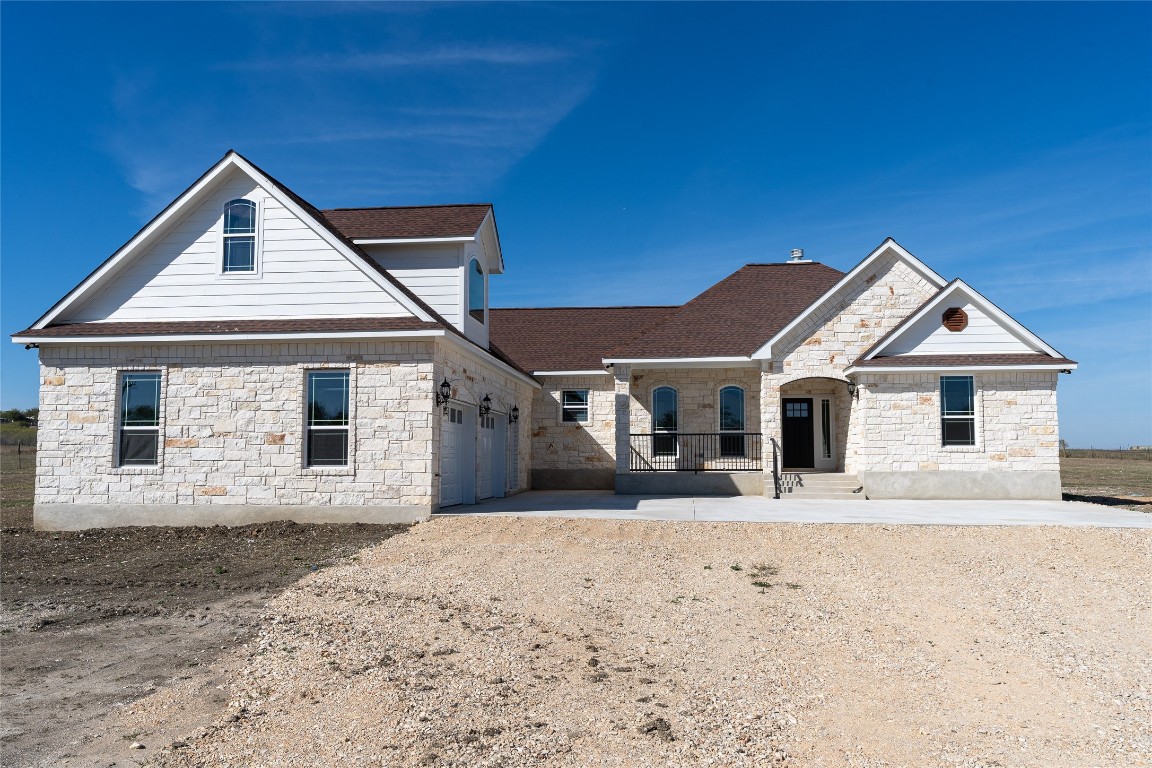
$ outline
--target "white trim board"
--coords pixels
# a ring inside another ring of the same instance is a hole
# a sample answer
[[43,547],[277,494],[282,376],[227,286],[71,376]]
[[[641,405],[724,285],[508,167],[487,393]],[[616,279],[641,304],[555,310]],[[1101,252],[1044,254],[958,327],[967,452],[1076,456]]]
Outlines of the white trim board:
[[946,375],[953,373],[961,374],[970,372],[993,371],[1016,371],[1020,372],[1039,371],[1047,371],[1070,372],[1079,366],[1075,362],[1065,364],[978,365],[958,366],[879,366],[850,366],[845,371],[845,375],[876,373],[908,373],[939,372]]
[[894,253],[911,268],[920,274],[939,289],[946,285],[946,280],[897,243],[893,238],[889,237],[852,269],[831,288],[813,302],[750,356],[753,360],[772,359],[772,346],[805,321],[813,312],[854,280],[882,256],[890,252]]
[[579,370],[557,371],[532,371],[533,376],[553,376],[557,377],[566,376],[612,376],[611,371],[604,369],[598,369],[596,370]]
[[738,367],[759,367],[759,362],[746,357],[733,356],[729,357],[679,358],[629,359],[622,358],[616,359],[604,359],[604,365],[628,364],[635,368],[715,368]]

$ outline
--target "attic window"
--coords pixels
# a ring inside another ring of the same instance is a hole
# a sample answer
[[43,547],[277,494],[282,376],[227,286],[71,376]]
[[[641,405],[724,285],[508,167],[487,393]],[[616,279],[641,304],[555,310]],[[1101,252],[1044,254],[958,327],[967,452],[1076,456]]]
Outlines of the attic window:
[[965,311],[961,308],[957,307],[946,309],[942,317],[942,324],[948,331],[955,332],[963,331],[968,326],[968,317]]
[[222,272],[227,273],[254,273],[256,269],[256,203],[243,199],[237,199],[228,202],[224,207],[223,250]]
[[469,312],[470,316],[479,322],[484,323],[485,303],[485,282],[484,271],[477,259],[471,259],[469,267],[469,282],[468,286]]

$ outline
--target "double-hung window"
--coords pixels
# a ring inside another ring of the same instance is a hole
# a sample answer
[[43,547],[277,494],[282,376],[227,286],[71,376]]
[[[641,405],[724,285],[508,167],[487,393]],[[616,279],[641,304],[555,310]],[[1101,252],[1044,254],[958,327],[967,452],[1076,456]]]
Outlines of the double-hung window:
[[653,390],[652,399],[653,444],[653,456],[676,456],[678,452],[677,426],[678,396],[677,390],[668,386],[660,386]]
[[974,381],[972,376],[942,376],[941,381],[941,424],[942,446],[975,446],[975,402]]
[[350,376],[348,370],[323,370],[307,372],[307,392],[306,465],[311,466],[348,466],[349,428]]
[[587,422],[589,417],[589,390],[562,390],[562,422]]
[[227,274],[236,273],[256,273],[256,236],[257,208],[256,203],[245,199],[236,199],[227,203],[224,208],[223,247],[223,258],[222,271]]
[[160,393],[161,377],[159,372],[126,372],[121,374],[118,437],[118,465],[123,466],[156,466],[158,462],[160,412]]
[[[719,400],[720,456],[725,457],[745,457],[745,438],[742,434],[745,430],[745,393],[742,387],[735,386],[726,386],[719,391]],[[726,432],[739,434],[722,434]]]

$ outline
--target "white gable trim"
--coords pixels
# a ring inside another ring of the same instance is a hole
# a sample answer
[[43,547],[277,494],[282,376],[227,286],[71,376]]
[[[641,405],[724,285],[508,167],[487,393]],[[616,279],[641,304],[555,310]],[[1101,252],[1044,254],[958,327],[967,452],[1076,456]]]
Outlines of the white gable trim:
[[468,242],[475,242],[477,238],[474,236],[460,236],[458,237],[431,237],[397,238],[357,239],[353,239],[353,243],[357,245],[407,244],[467,243]]
[[534,376],[550,376],[555,377],[578,376],[608,376],[612,375],[611,371],[604,369],[598,370],[572,370],[546,371],[538,370],[532,372]]
[[889,237],[831,288],[777,333],[751,356],[755,360],[772,358],[772,346],[801,324],[819,307],[848,285],[880,258],[890,252],[894,253],[905,263],[938,288],[942,288],[947,283],[942,277]]
[[66,313],[87,301],[159,236],[180,220],[215,184],[223,175],[235,169],[240,170],[304,223],[337,252],[343,255],[367,277],[402,307],[421,320],[434,321],[430,314],[392,284],[382,275],[299,206],[273,182],[234,151],[230,151],[227,155],[170,204],[138,233],[56,304],[33,325],[32,329],[42,329]]
[[74,336],[47,336],[39,337],[34,334],[12,336],[12,343],[45,345],[104,344],[149,344],[160,343],[173,344],[196,343],[249,343],[355,340],[396,340],[445,336],[447,331],[431,329],[403,331],[352,331],[265,333],[188,333],[166,334],[126,334],[111,336],[78,335]]
[[[959,293],[997,323],[1006,331],[1037,351],[1041,351],[1059,359],[1064,356],[961,280],[957,278],[903,322],[899,328],[866,354],[864,359],[869,360],[878,356],[912,328],[916,322],[938,308],[951,297]],[[1064,369],[1069,366],[1059,366]]]

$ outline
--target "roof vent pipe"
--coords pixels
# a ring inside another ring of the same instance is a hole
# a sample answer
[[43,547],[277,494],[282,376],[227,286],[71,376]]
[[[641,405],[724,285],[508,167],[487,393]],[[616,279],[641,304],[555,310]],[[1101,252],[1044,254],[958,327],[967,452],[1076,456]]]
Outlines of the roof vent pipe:
[[791,249],[791,254],[790,263],[803,263],[807,260],[804,259],[804,250],[799,248]]

